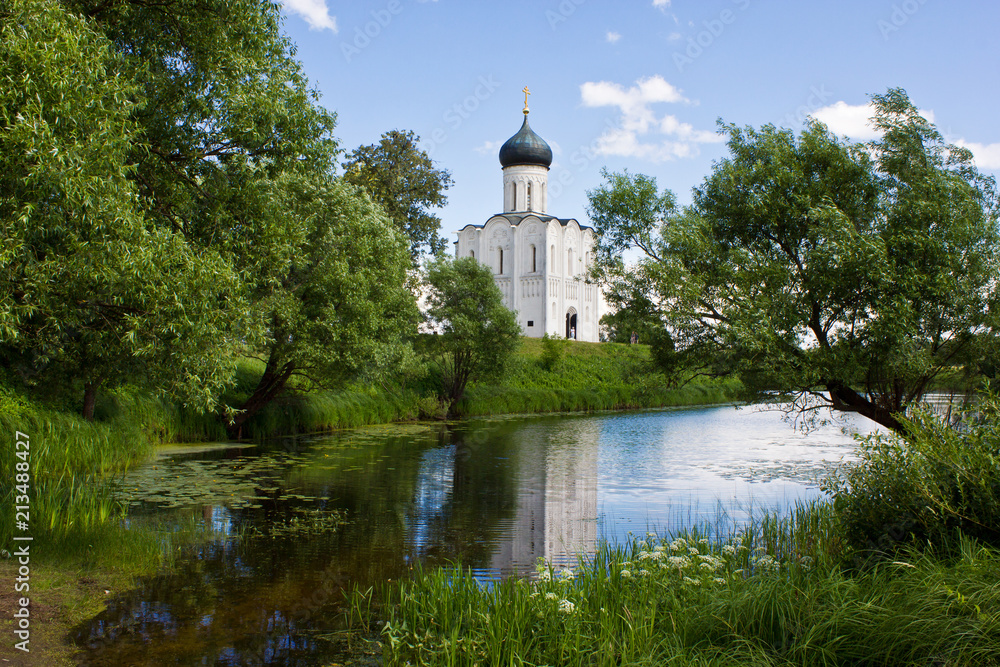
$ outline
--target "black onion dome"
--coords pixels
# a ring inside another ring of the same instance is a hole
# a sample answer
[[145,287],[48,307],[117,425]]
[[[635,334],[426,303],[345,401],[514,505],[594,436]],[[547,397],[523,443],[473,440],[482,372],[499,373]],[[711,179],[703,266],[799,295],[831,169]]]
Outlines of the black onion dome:
[[503,168],[514,165],[539,165],[547,168],[551,165],[553,157],[552,151],[548,144],[529,127],[527,115],[525,115],[524,121],[519,131],[502,145],[499,154],[499,159]]

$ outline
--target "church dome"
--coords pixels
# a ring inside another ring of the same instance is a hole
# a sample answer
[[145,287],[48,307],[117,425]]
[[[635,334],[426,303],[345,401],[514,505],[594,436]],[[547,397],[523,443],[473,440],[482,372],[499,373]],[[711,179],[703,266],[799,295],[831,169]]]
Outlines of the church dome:
[[499,154],[499,159],[503,168],[515,165],[536,165],[550,167],[553,157],[552,151],[548,144],[530,128],[526,113],[524,121],[519,131],[502,145]]

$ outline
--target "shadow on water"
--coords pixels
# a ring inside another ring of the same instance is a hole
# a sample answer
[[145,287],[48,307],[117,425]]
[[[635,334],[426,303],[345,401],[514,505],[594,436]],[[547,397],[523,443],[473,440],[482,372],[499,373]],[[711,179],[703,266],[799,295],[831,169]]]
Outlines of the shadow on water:
[[[572,565],[577,553],[593,552],[599,538],[622,539],[631,522],[676,523],[650,511],[672,502],[717,498],[731,492],[734,476],[763,489],[781,482],[797,459],[804,465],[839,457],[852,449],[852,440],[838,431],[806,444],[789,440],[795,433],[785,425],[749,428],[720,409],[489,420],[448,425],[395,425],[369,428],[322,438],[289,440],[261,447],[172,452],[129,474],[118,493],[130,506],[130,527],[167,535],[194,520],[204,526],[207,538],[176,553],[173,569],[110,601],[104,612],[75,630],[75,639],[89,665],[320,665],[371,655],[374,646],[355,636],[347,646],[347,592],[407,576],[417,562],[432,566],[460,562],[484,578],[532,571],[537,558]],[[775,471],[766,482],[753,482],[769,464]],[[792,489],[808,488],[802,479],[784,480]],[[716,434],[705,420],[726,421]]]

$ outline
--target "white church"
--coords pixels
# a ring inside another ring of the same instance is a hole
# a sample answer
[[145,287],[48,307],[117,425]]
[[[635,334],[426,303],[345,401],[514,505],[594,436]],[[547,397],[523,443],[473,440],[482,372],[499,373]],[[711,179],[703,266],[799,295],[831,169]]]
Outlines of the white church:
[[599,320],[603,312],[601,292],[597,285],[585,281],[592,259],[594,235],[592,228],[580,225],[578,220],[558,218],[547,213],[547,185],[552,152],[548,144],[531,129],[528,123],[527,89],[525,89],[524,121],[519,131],[502,145],[499,154],[503,175],[503,212],[494,215],[481,225],[468,224],[457,233],[456,257],[474,257],[493,270],[496,283],[504,295],[506,305],[516,313],[524,335],[539,338],[546,334],[592,342],[599,341]]

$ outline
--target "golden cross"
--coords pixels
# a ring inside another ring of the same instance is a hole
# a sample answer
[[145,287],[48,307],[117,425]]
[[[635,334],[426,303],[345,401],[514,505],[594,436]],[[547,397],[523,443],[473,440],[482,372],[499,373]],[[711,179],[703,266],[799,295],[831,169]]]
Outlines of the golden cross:
[[524,113],[527,114],[529,110],[528,107],[528,95],[530,95],[530,91],[526,85],[522,91],[525,95],[524,109]]

